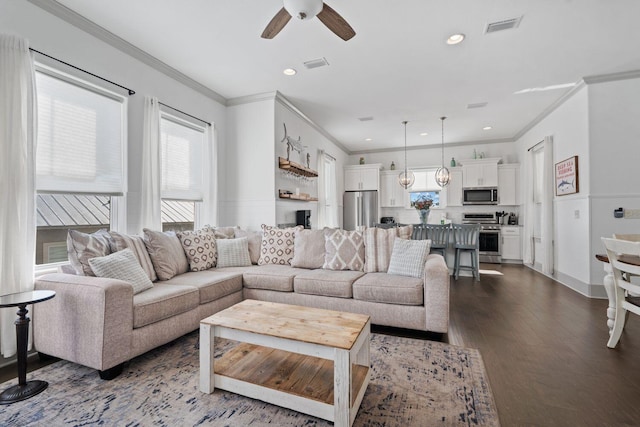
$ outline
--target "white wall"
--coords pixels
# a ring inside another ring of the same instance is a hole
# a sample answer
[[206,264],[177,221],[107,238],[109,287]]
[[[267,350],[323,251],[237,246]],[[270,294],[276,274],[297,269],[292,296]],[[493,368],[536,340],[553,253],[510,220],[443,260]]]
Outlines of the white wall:
[[[158,71],[144,63],[26,1],[0,0],[0,32],[11,34],[15,34],[29,39],[31,47],[35,49],[135,90],[136,94],[129,97],[128,108],[128,197],[127,231],[131,233],[140,232],[139,217],[140,195],[140,172],[143,113],[143,101],[145,95],[158,97],[160,101],[208,121],[215,123],[220,144],[224,145],[226,137],[226,109],[223,105]],[[82,78],[90,79],[85,73],[73,73]]]

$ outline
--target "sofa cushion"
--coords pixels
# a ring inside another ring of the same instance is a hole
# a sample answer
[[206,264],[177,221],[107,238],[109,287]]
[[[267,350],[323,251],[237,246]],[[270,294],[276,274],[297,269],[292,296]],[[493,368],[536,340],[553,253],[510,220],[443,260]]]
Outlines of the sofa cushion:
[[163,282],[165,284],[194,287],[199,290],[199,303],[202,304],[213,301],[242,290],[242,273],[225,272],[214,270],[206,270],[197,272],[189,272],[178,275],[167,281]]
[[216,239],[217,256],[216,266],[220,268],[239,266],[247,266],[252,265],[249,253],[248,242],[248,237],[240,237],[242,238],[224,239]]
[[302,228],[301,226],[297,227],[283,229],[262,224],[262,228],[263,232],[261,244],[261,253],[258,261],[258,265],[276,264],[290,266],[294,251],[294,233]]
[[352,289],[352,285],[357,279],[361,277],[364,273],[356,271],[336,271],[317,269],[316,270],[306,271],[297,275],[294,279],[294,291],[297,293],[335,297],[346,298],[352,298],[353,294]]
[[356,231],[349,231],[338,229],[334,229],[324,228],[325,242],[325,260],[323,266],[324,269],[335,270],[342,270],[363,271],[364,263],[364,244],[362,232]]
[[121,280],[132,284],[134,295],[154,286],[130,249],[125,249],[103,257],[97,257],[89,259],[88,261],[96,276]]
[[325,256],[325,243],[324,230],[299,230],[295,232],[294,247],[294,255],[291,264],[293,267],[313,269],[322,268]]
[[400,227],[395,227],[387,229],[377,228],[367,228],[364,232],[365,259],[364,272],[387,272],[393,248],[393,244],[396,237],[404,239],[410,239],[412,234],[413,229],[412,225]]
[[174,276],[188,271],[189,264],[181,243],[175,233],[171,231],[165,232],[154,231],[144,228],[144,242],[159,280],[167,280]]
[[288,292],[293,292],[294,277],[299,274],[306,272],[307,270],[295,268],[289,266],[277,265],[263,265],[254,267],[243,273],[244,286],[248,288],[261,289]]
[[214,230],[208,226],[201,229],[192,231],[181,231],[176,233],[184,250],[186,256],[189,262],[189,271],[193,272],[206,270],[216,266],[216,260],[217,256],[216,247],[216,239]]
[[426,259],[429,254],[431,240],[411,240],[395,239],[394,246],[389,265],[388,274],[400,275],[421,278],[423,277]]
[[149,278],[152,282],[157,280],[157,276],[147,250],[142,236],[132,235],[128,235],[110,230],[109,235],[109,241],[111,252],[117,252],[128,248],[132,251],[141,266]]
[[73,267],[77,275],[95,276],[91,267],[88,262],[90,258],[106,256],[111,253],[109,242],[109,235],[107,229],[101,229],[91,234],[84,233],[74,230],[69,230],[67,236],[67,250],[70,263]]
[[199,304],[199,293],[197,287],[187,286],[170,285],[163,283],[156,283],[154,287],[138,294],[134,295],[133,300],[134,328],[139,328],[160,321],[197,308]]
[[354,282],[353,287],[353,299],[358,300],[380,303],[407,305],[423,305],[424,299],[423,280],[417,278],[401,276],[396,276],[384,273],[368,273]]
[[262,232],[254,231],[250,231],[239,229],[235,229],[235,238],[246,237],[248,238],[248,246],[251,263],[257,265],[260,255],[262,236]]

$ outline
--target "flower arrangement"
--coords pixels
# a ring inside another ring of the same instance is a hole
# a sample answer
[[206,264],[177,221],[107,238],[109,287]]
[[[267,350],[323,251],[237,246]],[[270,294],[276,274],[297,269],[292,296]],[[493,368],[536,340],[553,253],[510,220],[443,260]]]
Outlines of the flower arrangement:
[[426,196],[422,195],[417,198],[413,204],[414,207],[418,210],[428,210],[432,206],[433,202],[434,201]]

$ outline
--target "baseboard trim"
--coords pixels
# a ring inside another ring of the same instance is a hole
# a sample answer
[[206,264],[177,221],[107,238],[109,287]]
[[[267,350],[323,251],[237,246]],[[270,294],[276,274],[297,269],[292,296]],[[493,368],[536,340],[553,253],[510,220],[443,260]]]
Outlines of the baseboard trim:
[[536,263],[535,265],[525,264],[524,265],[529,268],[552,279],[562,285],[586,297],[596,299],[607,299],[606,292],[603,285],[586,283],[581,281],[561,272],[557,272],[552,275],[549,275],[542,272],[540,263]]

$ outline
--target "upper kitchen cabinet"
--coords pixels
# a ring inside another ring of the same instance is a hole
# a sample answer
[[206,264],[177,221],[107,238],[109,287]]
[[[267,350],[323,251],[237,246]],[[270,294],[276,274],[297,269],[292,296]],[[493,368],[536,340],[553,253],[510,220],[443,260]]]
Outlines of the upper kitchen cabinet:
[[462,161],[463,175],[463,187],[467,188],[490,187],[498,187],[498,163],[502,160],[499,158],[487,158],[485,159],[470,159]]
[[344,171],[344,191],[350,191],[379,190],[379,181],[380,177],[379,174],[382,164],[369,164],[367,165],[357,165],[345,166]]
[[405,203],[405,198],[406,190],[399,184],[398,177],[400,172],[396,171],[384,171],[380,173],[380,207],[404,207]]
[[499,205],[510,206],[514,206],[520,203],[518,198],[519,188],[519,164],[504,164],[498,166],[498,181],[499,201]]

